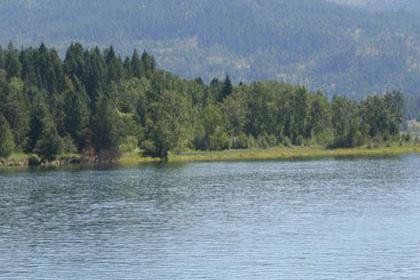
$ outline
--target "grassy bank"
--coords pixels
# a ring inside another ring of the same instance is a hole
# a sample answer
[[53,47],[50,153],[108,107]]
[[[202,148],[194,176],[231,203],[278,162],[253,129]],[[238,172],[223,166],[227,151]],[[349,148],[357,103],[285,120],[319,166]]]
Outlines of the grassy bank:
[[[172,153],[169,157],[169,162],[182,162],[205,161],[224,161],[247,160],[280,160],[303,159],[329,158],[338,157],[364,157],[387,156],[395,156],[416,153],[420,153],[420,145],[410,145],[370,148],[366,147],[347,149],[327,149],[320,147],[302,147],[280,148],[261,149],[239,150],[232,150],[216,152],[194,152]],[[118,162],[125,163],[131,163],[154,162],[159,161],[159,159],[149,158],[144,158],[137,154],[126,154]]]
[[[410,144],[401,146],[397,145],[386,147],[382,147],[370,148],[366,147],[346,149],[326,149],[322,147],[281,147],[265,149],[231,150],[216,152],[205,152],[201,151],[174,153],[170,153],[169,162],[217,161],[256,160],[282,160],[305,159],[330,158],[347,157],[372,157],[393,156],[420,153],[420,144]],[[0,160],[0,167],[25,167],[29,165],[31,156],[24,154],[14,154],[6,160]],[[123,164],[133,164],[140,163],[159,162],[160,158],[143,157],[139,152],[134,153],[127,153],[122,155],[117,162]],[[62,155],[56,161],[45,164],[47,166],[58,166],[83,162],[80,155],[71,154],[73,155]]]

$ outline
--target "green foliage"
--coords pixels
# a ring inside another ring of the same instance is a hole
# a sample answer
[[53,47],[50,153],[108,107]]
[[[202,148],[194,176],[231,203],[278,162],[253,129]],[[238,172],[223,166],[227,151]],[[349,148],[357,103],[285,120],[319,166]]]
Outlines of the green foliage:
[[68,79],[65,80],[66,84],[67,84],[64,90],[65,101],[64,108],[64,119],[65,131],[71,136],[78,148],[78,150],[81,150],[88,145],[90,141],[89,136],[89,119],[90,115],[89,110],[87,104],[87,97],[85,92],[81,86],[74,87],[72,82]]
[[53,160],[61,151],[62,144],[60,136],[59,136],[52,120],[47,117],[42,120],[41,129],[39,138],[36,142],[34,150],[37,154],[41,156],[41,162]]
[[147,120],[146,130],[148,130],[147,137],[153,144],[154,150],[146,150],[145,153],[152,156],[158,156],[163,159],[167,159],[169,151],[178,148],[186,147],[190,141],[190,125],[189,121],[191,109],[190,104],[187,99],[177,92],[173,90],[164,90],[160,92],[155,92],[157,96],[155,101],[151,103],[146,116]]
[[[66,71],[71,80],[75,74],[86,86],[88,94],[105,87],[111,81],[118,81],[120,76],[150,77],[156,66],[152,53],[162,66],[177,74],[190,78],[201,76],[206,82],[217,76],[220,80],[229,72],[235,84],[239,81],[277,80],[304,85],[311,89],[322,89],[327,95],[344,94],[361,100],[369,93],[384,92],[392,87],[403,90],[412,101],[418,99],[418,78],[420,74],[418,44],[420,37],[418,32],[420,4],[415,0],[404,0],[374,1],[370,0],[344,1],[348,3],[366,3],[370,7],[377,6],[381,12],[343,6],[324,0],[230,0],[199,1],[195,0],[88,0],[35,0],[2,0],[0,4],[0,43],[6,45],[9,41],[26,46],[37,46],[43,41],[49,42],[61,53],[65,52],[66,44],[76,38],[89,46],[98,45],[106,48],[103,60],[93,57],[95,50],[88,51],[75,42],[66,54]],[[50,92],[59,87],[60,73],[53,75],[51,70],[56,68],[56,56],[52,50],[48,51],[35,49],[22,58],[16,51],[1,56],[0,68],[7,69],[8,78],[24,76],[26,81],[35,80],[40,88],[48,84]],[[419,117],[420,105],[410,101],[407,112],[411,117]],[[115,52],[130,56],[128,60],[120,60]],[[131,53],[135,47],[140,51],[147,49],[150,53]],[[31,62],[35,62],[41,67],[31,67]],[[113,47],[108,47],[109,42],[113,42]],[[89,96],[95,102],[94,94]]]
[[[201,79],[189,80],[181,79],[157,68],[154,58],[145,51],[140,58],[135,50],[131,58],[121,59],[111,46],[103,51],[98,48],[86,49],[79,43],[69,45],[65,58],[62,62],[54,49],[49,49],[43,44],[38,48],[17,50],[11,46],[6,50],[0,50],[0,116],[4,116],[0,123],[2,156],[6,156],[15,150],[38,155],[41,162],[53,160],[60,154],[91,152],[100,160],[113,159],[122,152],[131,153],[142,149],[145,155],[167,159],[171,151],[196,150],[219,150],[289,146],[318,145],[334,147],[353,147],[367,144],[373,146],[392,141],[400,141],[400,126],[403,120],[404,108],[404,96],[399,92],[395,91],[369,97],[361,101],[355,101],[345,97],[334,97],[331,102],[322,92],[311,93],[307,88],[282,82],[258,82],[234,86],[228,76],[222,81],[214,78],[208,86]],[[14,67],[7,67],[7,57],[17,57],[22,68],[17,75]]]
[[197,127],[196,137],[194,141],[195,146],[200,149],[207,150],[221,150],[229,148],[229,139],[225,131],[225,118],[222,111],[221,107],[217,104],[210,104],[199,111],[201,121]]
[[42,163],[41,160],[38,155],[34,154],[33,154],[28,157],[28,162],[29,166],[37,166],[41,164]]
[[126,136],[122,134],[122,121],[115,105],[112,100],[105,96],[102,96],[98,101],[95,115],[94,116],[94,128],[93,132],[94,144],[96,151],[107,150],[117,150],[120,144],[122,139]]
[[14,138],[9,124],[7,120],[1,115],[0,116],[0,157],[5,158],[9,157],[14,151],[15,147]]
[[362,128],[361,120],[360,109],[357,103],[345,97],[337,96],[333,98],[332,105],[332,121],[335,132],[333,143],[331,143],[331,147],[350,147],[359,146],[364,144],[363,137],[366,129]]
[[22,81],[18,78],[11,78],[7,84],[3,89],[3,97],[4,99],[1,110],[7,119],[10,124],[14,134],[15,140],[17,147],[20,151],[24,149],[27,143],[27,134],[29,130],[30,120],[29,110],[28,105],[28,100],[27,96],[24,91],[24,85]]
[[127,153],[134,152],[138,147],[138,143],[137,138],[133,136],[130,136],[125,139],[124,139],[120,145],[119,150],[122,152]]

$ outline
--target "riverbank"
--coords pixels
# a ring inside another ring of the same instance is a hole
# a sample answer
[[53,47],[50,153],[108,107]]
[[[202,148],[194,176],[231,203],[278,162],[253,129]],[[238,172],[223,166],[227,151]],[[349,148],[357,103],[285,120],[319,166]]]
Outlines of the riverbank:
[[[400,146],[399,145],[370,148],[366,147],[345,149],[328,149],[321,147],[280,147],[265,149],[232,150],[220,151],[194,151],[188,152],[170,153],[168,162],[184,162],[209,161],[266,160],[288,160],[349,157],[372,157],[393,156],[420,153],[420,144],[409,144]],[[128,164],[160,162],[160,158],[144,157],[139,152],[123,154],[115,163]],[[14,154],[6,160],[0,160],[0,167],[26,167],[30,165],[32,156],[24,154]],[[62,155],[55,161],[47,163],[46,166],[58,167],[63,165],[76,164],[83,164],[83,158],[79,155],[73,154],[71,155]]]
[[[282,160],[305,159],[344,157],[369,157],[392,156],[420,153],[420,145],[411,144],[410,145],[370,148],[366,147],[345,149],[326,149],[322,147],[282,147],[266,149],[231,150],[216,152],[192,152],[170,153],[168,162],[183,162],[206,161],[224,161],[247,160]],[[137,154],[125,154],[119,160],[120,163],[134,163],[155,162],[160,160],[155,158],[145,158]]]

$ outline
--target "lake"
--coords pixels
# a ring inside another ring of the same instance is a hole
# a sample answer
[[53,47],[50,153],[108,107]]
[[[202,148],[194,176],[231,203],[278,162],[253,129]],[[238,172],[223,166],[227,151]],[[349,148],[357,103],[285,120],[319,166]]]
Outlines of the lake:
[[169,164],[165,165],[155,164],[135,166],[112,166],[97,168],[73,168],[57,170],[0,171],[0,279],[240,279],[420,279],[420,155],[398,157],[369,159],[331,159],[307,161],[267,161]]

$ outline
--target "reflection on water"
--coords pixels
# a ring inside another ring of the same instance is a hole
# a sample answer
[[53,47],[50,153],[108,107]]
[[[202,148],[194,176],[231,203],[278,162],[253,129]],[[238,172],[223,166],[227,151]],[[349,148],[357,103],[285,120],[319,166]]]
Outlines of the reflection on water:
[[132,167],[110,166],[90,169],[75,167],[65,170],[29,170],[25,172],[0,171],[0,279],[418,279],[420,272],[420,156],[407,156],[402,158],[304,161],[231,162],[225,163],[155,164]]

